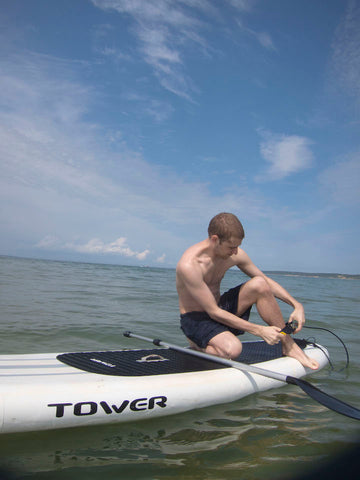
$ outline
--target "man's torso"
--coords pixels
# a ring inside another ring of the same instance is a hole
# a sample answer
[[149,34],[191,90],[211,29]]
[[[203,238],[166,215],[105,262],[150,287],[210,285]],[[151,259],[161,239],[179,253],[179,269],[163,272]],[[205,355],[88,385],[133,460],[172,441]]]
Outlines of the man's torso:
[[[202,280],[210,290],[215,299],[216,303],[218,303],[220,299],[220,284],[227,270],[236,264],[232,258],[218,258],[214,259],[209,256],[202,246],[203,242],[200,242],[187,250],[178,263],[178,267],[181,267],[182,263],[190,263],[192,267],[200,269]],[[194,299],[186,285],[186,281],[180,273],[181,268],[178,268],[176,282],[179,299],[180,314],[192,311],[203,311],[203,309],[199,303]]]

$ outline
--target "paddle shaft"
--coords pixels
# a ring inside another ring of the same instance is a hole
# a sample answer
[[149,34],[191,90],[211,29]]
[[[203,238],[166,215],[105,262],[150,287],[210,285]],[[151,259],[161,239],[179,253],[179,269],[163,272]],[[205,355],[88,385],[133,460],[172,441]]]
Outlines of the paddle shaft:
[[328,408],[336,412],[353,419],[360,420],[360,410],[322,391],[308,382],[299,378],[285,375],[280,373],[271,371],[251,365],[244,364],[239,362],[207,354],[206,353],[164,342],[159,339],[153,339],[135,334],[128,331],[123,336],[131,337],[150,342],[157,346],[162,346],[190,355],[198,357],[217,363],[240,370],[247,373],[252,373],[264,376],[294,385],[299,387],[314,400]]

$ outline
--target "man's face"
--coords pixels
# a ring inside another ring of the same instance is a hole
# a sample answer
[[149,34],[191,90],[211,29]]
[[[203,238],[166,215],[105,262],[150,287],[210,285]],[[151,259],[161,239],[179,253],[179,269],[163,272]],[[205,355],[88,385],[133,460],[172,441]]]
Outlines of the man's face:
[[217,252],[216,252],[218,256],[224,259],[230,258],[233,255],[237,253],[238,249],[242,242],[242,239],[234,237],[232,237],[228,240],[225,240],[221,242],[219,241],[217,248]]

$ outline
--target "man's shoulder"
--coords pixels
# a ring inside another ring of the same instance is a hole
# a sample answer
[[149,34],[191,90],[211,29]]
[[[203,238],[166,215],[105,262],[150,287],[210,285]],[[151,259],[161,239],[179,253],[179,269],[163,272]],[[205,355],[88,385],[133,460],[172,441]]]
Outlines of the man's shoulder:
[[238,251],[236,255],[235,254],[235,259],[238,261],[246,261],[250,258],[249,257],[247,254],[242,248],[238,247]]
[[187,272],[192,270],[198,266],[198,262],[196,257],[186,252],[185,252],[178,262],[177,267],[176,269],[177,273],[182,273],[186,274]]
[[200,242],[190,247],[184,252],[177,265],[176,271],[178,275],[185,276],[192,275],[198,273],[202,273],[204,261],[204,253],[203,242]]
[[227,261],[227,265],[228,269],[236,266],[237,267],[241,270],[246,267],[250,259],[249,258],[245,251],[240,248],[239,247],[237,253],[231,256]]
[[197,262],[200,254],[201,254],[203,242],[199,242],[199,243],[193,245],[187,248],[182,255],[177,265],[181,264],[180,265],[190,262]]

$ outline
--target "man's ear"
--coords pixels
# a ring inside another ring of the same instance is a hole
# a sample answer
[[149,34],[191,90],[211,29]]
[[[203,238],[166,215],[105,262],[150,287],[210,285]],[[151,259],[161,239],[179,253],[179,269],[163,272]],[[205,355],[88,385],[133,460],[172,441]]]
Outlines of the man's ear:
[[211,242],[213,246],[218,246],[220,243],[219,237],[216,235],[212,235],[210,238],[210,242]]

